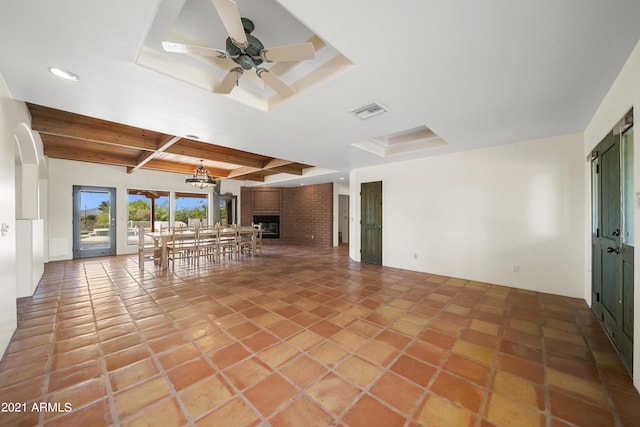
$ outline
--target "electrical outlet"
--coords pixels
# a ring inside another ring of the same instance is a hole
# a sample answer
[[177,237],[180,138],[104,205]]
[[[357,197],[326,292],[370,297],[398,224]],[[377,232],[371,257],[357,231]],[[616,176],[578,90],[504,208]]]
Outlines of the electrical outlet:
[[418,258],[418,254],[417,253],[413,253],[413,259],[417,259]]
[[518,264],[513,264],[512,267],[512,272],[516,273],[520,272],[520,265]]

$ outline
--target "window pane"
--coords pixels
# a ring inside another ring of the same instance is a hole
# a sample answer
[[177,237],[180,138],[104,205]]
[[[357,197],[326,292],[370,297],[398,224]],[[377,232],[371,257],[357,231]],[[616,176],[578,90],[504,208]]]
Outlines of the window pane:
[[190,226],[207,223],[207,202],[208,198],[207,194],[187,193],[176,193],[175,204],[175,220],[174,222],[176,226]]
[[[130,189],[128,192],[128,244],[138,245],[137,227],[141,225],[145,228],[145,231],[158,230],[162,227],[167,227],[169,222],[169,193],[166,191],[157,191]],[[152,225],[152,211],[154,220]]]
[[622,189],[623,193],[622,202],[623,219],[622,223],[623,233],[622,231],[623,244],[630,246],[634,246],[634,194],[633,181],[634,183],[633,168],[634,147],[633,142],[633,127],[624,132],[622,136]]

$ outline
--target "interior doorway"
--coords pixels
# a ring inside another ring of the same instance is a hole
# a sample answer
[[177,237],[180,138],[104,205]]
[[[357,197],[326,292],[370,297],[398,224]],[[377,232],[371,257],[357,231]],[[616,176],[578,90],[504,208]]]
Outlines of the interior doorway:
[[633,128],[632,111],[597,145],[592,154],[592,309],[603,325],[605,330],[618,350],[627,369],[631,372],[633,364],[634,280],[634,198],[633,177],[634,165]]
[[361,250],[361,262],[382,265],[382,181],[361,183]]

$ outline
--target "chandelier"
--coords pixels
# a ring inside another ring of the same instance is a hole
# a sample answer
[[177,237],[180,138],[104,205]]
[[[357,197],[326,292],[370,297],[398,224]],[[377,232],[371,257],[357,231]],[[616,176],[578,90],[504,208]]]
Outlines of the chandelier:
[[211,176],[203,164],[203,160],[200,160],[200,165],[195,171],[192,177],[185,178],[185,183],[189,184],[200,189],[204,189],[217,184],[216,180]]

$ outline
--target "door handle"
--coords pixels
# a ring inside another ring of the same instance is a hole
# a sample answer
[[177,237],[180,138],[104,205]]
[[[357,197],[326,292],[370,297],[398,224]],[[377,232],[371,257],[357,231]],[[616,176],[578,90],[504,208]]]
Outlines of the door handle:
[[608,247],[607,250],[608,253],[613,253],[620,254],[620,248],[618,247],[614,248],[612,247]]

